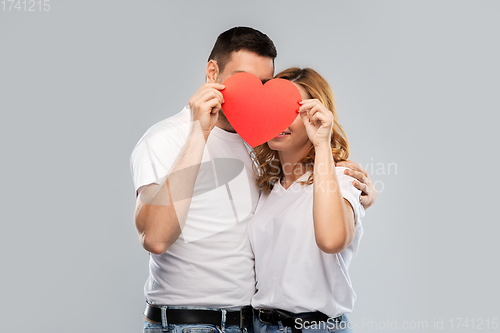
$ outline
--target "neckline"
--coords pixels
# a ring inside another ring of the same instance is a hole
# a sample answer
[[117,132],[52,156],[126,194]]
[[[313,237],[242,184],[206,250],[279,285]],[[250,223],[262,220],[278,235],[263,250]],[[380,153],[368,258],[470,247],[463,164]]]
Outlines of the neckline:
[[[280,179],[277,183],[279,187],[277,188],[281,188],[281,190],[286,192],[288,191],[300,181],[306,180],[309,176],[311,173],[311,171],[308,171],[305,173],[293,182],[288,188],[283,188],[285,187],[281,184],[281,180]],[[273,187],[276,187],[276,183],[275,186]],[[299,185],[301,185],[300,183]]]
[[216,126],[213,128],[210,135],[214,135],[222,139],[232,141],[241,141],[243,140],[239,134],[235,132],[229,132],[220,128]]

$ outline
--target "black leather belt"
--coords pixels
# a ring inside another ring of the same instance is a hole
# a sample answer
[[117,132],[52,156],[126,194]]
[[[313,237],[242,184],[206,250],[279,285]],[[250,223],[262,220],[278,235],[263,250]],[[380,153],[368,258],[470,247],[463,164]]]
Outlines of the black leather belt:
[[[166,311],[167,321],[170,324],[208,324],[220,326],[222,322],[222,310],[178,309],[176,309],[167,307]],[[252,323],[253,319],[251,306],[246,306],[238,311],[226,311],[226,319],[225,326],[236,325],[242,328],[250,326]],[[144,314],[150,320],[157,322],[162,322],[161,308],[152,304],[146,303],[147,305]]]
[[[342,315],[331,319],[329,316],[319,311],[315,312],[299,313],[295,314],[284,310],[276,309],[253,309],[255,316],[263,323],[271,325],[278,325],[278,322],[281,321],[282,325],[287,327],[291,327],[293,333],[300,333],[301,329],[297,328],[297,319],[300,319],[304,326],[307,326],[315,324],[319,324],[322,322],[326,324],[330,318],[330,323],[337,323],[342,321]],[[304,323],[307,322],[307,325]]]

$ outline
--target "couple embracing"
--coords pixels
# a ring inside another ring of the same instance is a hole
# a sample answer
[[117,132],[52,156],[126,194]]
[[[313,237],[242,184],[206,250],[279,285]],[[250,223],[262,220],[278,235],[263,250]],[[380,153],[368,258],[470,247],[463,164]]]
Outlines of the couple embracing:
[[[206,69],[207,82],[190,98],[189,105],[180,112],[152,126],[139,141],[131,155],[131,168],[137,197],[135,224],[143,247],[150,253],[149,276],[145,285],[146,307],[144,314],[144,332],[204,333],[269,332],[281,331],[350,332],[346,313],[352,312],[355,296],[348,273],[350,261],[356,253],[363,230],[361,224],[365,211],[375,200],[376,192],[366,172],[355,163],[348,161],[349,149],[347,138],[337,118],[330,85],[313,69],[289,68],[274,76],[274,60],[277,54],[274,44],[265,34],[249,27],[235,27],[221,34],[213,47]],[[251,73],[264,82],[274,77],[289,80],[299,89],[302,99],[296,118],[290,126],[273,139],[252,149],[234,130],[223,114],[223,83],[229,76],[241,72]]]

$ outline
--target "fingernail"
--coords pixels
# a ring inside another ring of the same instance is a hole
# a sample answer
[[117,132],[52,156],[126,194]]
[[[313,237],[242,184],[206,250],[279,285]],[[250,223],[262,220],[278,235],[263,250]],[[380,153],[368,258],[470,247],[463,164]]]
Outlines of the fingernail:
[[348,175],[349,174],[349,170],[347,168],[344,172],[344,174]]

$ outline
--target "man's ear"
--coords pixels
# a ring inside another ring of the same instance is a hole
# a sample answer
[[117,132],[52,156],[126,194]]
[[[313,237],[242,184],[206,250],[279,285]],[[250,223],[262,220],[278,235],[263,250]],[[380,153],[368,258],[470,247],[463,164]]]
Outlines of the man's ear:
[[216,83],[219,76],[219,68],[217,62],[214,60],[210,60],[207,65],[206,70],[206,74],[208,81],[208,83]]

